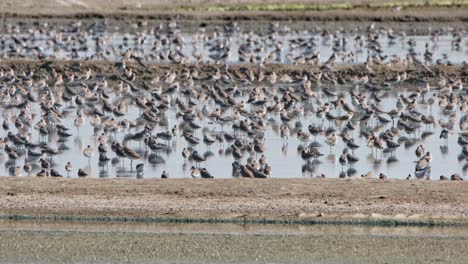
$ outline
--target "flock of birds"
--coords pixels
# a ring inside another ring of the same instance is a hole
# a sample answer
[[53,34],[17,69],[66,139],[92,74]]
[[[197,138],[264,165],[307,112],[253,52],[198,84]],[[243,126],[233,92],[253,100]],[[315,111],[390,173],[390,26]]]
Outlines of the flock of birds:
[[167,24],[142,21],[129,26],[128,32],[114,32],[116,25],[111,25],[105,19],[91,23],[75,21],[65,25],[57,25],[39,21],[33,23],[21,22],[14,24],[5,24],[0,40],[0,56],[4,58],[15,58],[19,57],[32,59],[115,60],[134,58],[141,62],[197,63],[219,61],[231,63],[249,63],[265,65],[273,63],[294,64],[321,65],[331,54],[335,54],[337,62],[349,64],[362,63],[369,58],[374,64],[390,63],[408,67],[414,59],[424,68],[424,61],[437,64],[451,64],[463,62],[463,52],[467,46],[464,29],[451,28],[429,29],[429,35],[422,38],[418,36],[408,36],[406,32],[399,32],[391,28],[377,27],[374,23],[365,29],[356,28],[351,30],[339,29],[335,31],[324,30],[311,26],[309,30],[294,30],[285,25],[273,23],[259,32],[243,31],[235,21],[209,29],[203,26],[194,29],[189,33],[184,32],[174,20]]
[[[125,37],[123,42],[117,46],[105,44],[113,34],[98,33],[106,29],[105,23],[92,25],[86,29],[79,23],[72,23],[61,29],[36,24],[26,34],[22,32],[22,24],[10,26],[0,38],[0,50],[4,58],[32,57],[42,59],[55,59],[66,53],[69,59],[80,59],[79,52],[89,52],[89,42],[94,42],[95,49],[87,59],[109,61],[114,72],[107,74],[70,62],[66,69],[51,61],[25,71],[0,67],[0,99],[5,137],[0,140],[0,148],[8,158],[6,165],[12,176],[30,175],[60,177],[74,175],[85,178],[89,173],[83,164],[70,160],[61,168],[55,162],[67,148],[66,143],[71,136],[83,133],[80,129],[91,127],[96,140],[80,150],[89,163],[97,163],[104,170],[111,164],[125,168],[126,159],[131,171],[142,178],[146,163],[159,163],[161,152],[170,152],[174,141],[182,140],[185,146],[180,154],[184,161],[191,163],[190,174],[193,178],[215,178],[203,165],[207,159],[216,159],[211,152],[201,153],[202,144],[208,149],[215,144],[228,149],[225,154],[232,156],[231,175],[250,178],[269,178],[274,170],[267,156],[266,131],[272,130],[285,147],[293,137],[300,142],[296,149],[303,161],[302,172],[314,172],[326,150],[332,152],[340,140],[344,146],[338,160],[341,167],[340,177],[372,177],[372,173],[358,173],[354,167],[361,159],[354,151],[367,146],[376,160],[385,155],[395,158],[399,148],[415,146],[416,159],[407,179],[431,177],[432,153],[426,150],[421,140],[429,138],[437,131],[443,152],[449,140],[456,140],[460,148],[459,160],[468,164],[468,99],[463,98],[466,93],[466,79],[450,79],[430,68],[432,64],[452,64],[445,55],[435,59],[430,47],[437,45],[439,35],[451,34],[454,49],[463,49],[464,30],[434,30],[423,54],[415,49],[415,39],[372,25],[350,39],[343,30],[281,41],[280,35],[288,28],[273,24],[267,33],[242,33],[236,23],[229,23],[211,33],[200,30],[190,38],[195,51],[189,56],[183,53],[186,42],[175,21],[161,25]],[[338,62],[353,63],[353,54],[345,48],[350,41],[367,54],[362,73],[340,74]],[[383,35],[392,42],[405,41],[409,47],[406,57],[384,55],[384,47],[380,39]],[[148,62],[154,60],[187,65],[177,71],[170,69],[145,76],[136,68],[152,69]],[[313,71],[273,71],[269,65],[286,61],[295,64],[311,64]],[[329,44],[334,51],[326,61],[314,49],[320,42]],[[383,107],[390,91],[400,91],[391,110]],[[240,62],[249,61],[251,66],[233,65],[227,61],[235,51]],[[374,78],[376,69],[384,67],[390,73],[386,79]],[[464,180],[459,172],[439,179]],[[232,49],[233,35],[242,41],[237,50]],[[175,113],[176,124],[168,126],[171,111]],[[162,172],[161,179],[170,177],[171,167]],[[149,35],[154,41],[150,48],[145,47]],[[204,63],[205,69],[198,69],[193,62]],[[357,144],[357,138],[364,138],[365,145]],[[380,173],[378,178],[387,179],[386,174]],[[433,112],[441,113],[437,121]],[[117,62],[108,60],[116,56]],[[323,173],[315,176],[327,177]],[[301,55],[293,57],[299,51]]]

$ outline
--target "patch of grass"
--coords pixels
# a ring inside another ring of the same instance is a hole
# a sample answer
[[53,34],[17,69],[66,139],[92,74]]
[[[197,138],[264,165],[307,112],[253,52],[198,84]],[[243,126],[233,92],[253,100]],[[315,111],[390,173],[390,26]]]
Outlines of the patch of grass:
[[367,4],[367,7],[372,8],[386,8],[407,7],[421,7],[425,6],[430,7],[441,7],[460,6],[464,6],[468,5],[468,1],[466,0],[419,0],[414,1],[397,1],[381,2],[371,3]]
[[316,11],[339,10],[345,10],[359,8],[369,8],[373,9],[390,8],[402,7],[406,8],[415,7],[440,7],[463,6],[468,6],[468,0],[417,0],[413,1],[387,1],[362,4],[355,4],[343,2],[341,3],[321,3],[317,4],[301,3],[288,3],[254,4],[228,5],[217,5],[195,6],[179,6],[171,9],[177,11],[205,11],[212,12],[249,11]]
[[299,4],[290,3],[286,4],[258,4],[236,5],[223,5],[201,6],[183,6],[174,8],[177,10],[196,11],[219,11],[223,12],[230,11],[291,11],[314,10],[325,10],[344,9],[348,9],[353,8],[352,4],[345,3],[323,4]]

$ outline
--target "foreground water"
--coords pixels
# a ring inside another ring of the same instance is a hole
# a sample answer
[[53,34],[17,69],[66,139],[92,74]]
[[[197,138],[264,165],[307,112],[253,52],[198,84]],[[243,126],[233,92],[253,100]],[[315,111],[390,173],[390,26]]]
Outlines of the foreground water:
[[315,263],[427,263],[431,262],[450,263],[464,263],[468,246],[468,228],[434,227],[390,227],[349,226],[253,225],[213,224],[120,224],[21,222],[1,221],[0,226],[0,262],[5,263],[150,263]]

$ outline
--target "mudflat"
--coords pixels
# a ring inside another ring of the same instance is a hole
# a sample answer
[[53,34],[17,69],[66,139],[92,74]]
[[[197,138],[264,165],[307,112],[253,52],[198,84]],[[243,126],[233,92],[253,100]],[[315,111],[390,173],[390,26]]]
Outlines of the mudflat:
[[122,218],[128,221],[144,221],[152,218],[177,219],[196,219],[232,221],[253,220],[290,220],[297,221],[318,220],[322,221],[341,220],[350,222],[392,220],[411,223],[416,222],[452,224],[468,224],[468,185],[464,182],[361,179],[351,180],[329,179],[224,179],[204,180],[182,179],[144,179],[140,180],[124,179],[16,178],[12,177],[0,177],[0,215],[4,218],[23,216],[35,218],[48,217],[57,217],[63,219],[67,217],[94,217],[100,219]]
[[26,25],[40,21],[58,27],[71,21],[82,21],[83,25],[90,25],[102,22],[104,18],[109,26],[109,30],[122,30],[126,32],[133,30],[133,24],[167,21],[176,19],[179,26],[184,29],[203,27],[209,32],[218,27],[228,22],[234,21],[247,31],[252,30],[256,31],[267,29],[271,23],[278,22],[294,30],[317,29],[332,31],[339,29],[350,31],[358,29],[364,29],[373,23],[377,27],[396,29],[400,32],[407,32],[411,34],[429,34],[432,29],[465,28],[468,22],[468,1],[441,1],[435,0],[427,1],[351,0],[353,1],[302,0],[286,3],[274,0],[257,0],[253,1],[239,0],[220,1],[214,0],[176,1],[156,0],[127,1],[101,0],[55,0],[35,1],[31,0],[19,1],[8,0],[0,2],[0,13],[5,24],[15,24],[19,23]]
[[455,263],[466,263],[467,236],[459,235],[454,237],[394,236],[327,235],[320,236],[310,235],[273,235],[201,234],[158,234],[115,232],[108,233],[100,232],[82,232],[0,231],[0,258],[4,261],[10,263],[150,263],[162,263]]

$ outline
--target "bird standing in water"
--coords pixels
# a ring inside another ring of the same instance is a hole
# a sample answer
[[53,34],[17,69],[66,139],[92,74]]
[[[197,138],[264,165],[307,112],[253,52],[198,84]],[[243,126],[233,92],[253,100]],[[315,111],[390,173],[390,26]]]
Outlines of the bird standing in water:
[[448,139],[449,131],[445,128],[444,127],[440,134],[439,138],[443,139],[444,141],[444,142],[445,147],[448,143]]
[[[6,57],[41,58],[45,62],[26,70],[4,64],[0,70],[0,107],[5,138],[0,138],[0,151],[4,151],[5,174],[16,175],[27,174],[60,176],[65,170],[68,176],[75,173],[68,158],[80,150],[88,160],[89,167],[78,170],[79,175],[92,174],[95,166],[117,165],[120,160],[122,166],[109,167],[117,174],[129,172],[122,168],[127,158],[133,173],[133,161],[138,160],[136,175],[141,175],[149,163],[156,167],[163,163],[169,169],[177,163],[173,159],[184,159],[183,171],[192,162],[191,176],[210,178],[214,175],[200,165],[210,158],[210,170],[218,176],[222,175],[223,164],[232,163],[233,176],[264,178],[271,174],[273,165],[283,166],[275,155],[278,142],[282,142],[283,160],[293,176],[299,176],[301,171],[328,170],[337,164],[335,155],[329,155],[325,162],[319,161],[325,143],[331,148],[346,147],[338,160],[342,168],[342,175],[353,176],[357,169],[377,171],[382,164],[377,152],[389,163],[390,176],[396,175],[392,168],[398,160],[395,153],[406,155],[421,141],[429,148],[441,138],[445,147],[440,147],[442,154],[448,154],[448,144],[457,147],[449,133],[459,133],[457,142],[462,152],[451,151],[457,154],[459,170],[468,166],[468,101],[466,97],[466,79],[463,74],[463,56],[452,56],[437,48],[438,35],[445,34],[452,37],[450,45],[461,54],[465,51],[463,30],[437,29],[421,39],[427,38],[426,52],[420,50],[419,37],[401,40],[411,50],[392,56],[386,56],[390,51],[378,35],[386,36],[392,45],[400,40],[390,29],[369,27],[365,30],[356,29],[352,38],[344,31],[316,33],[288,30],[288,41],[277,36],[284,34],[278,24],[263,32],[253,31],[243,37],[241,28],[235,23],[227,23],[211,36],[196,33],[193,38],[172,21],[155,29],[145,23],[137,24],[135,32],[107,32],[110,38],[124,36],[123,44],[110,41],[93,27],[88,30],[76,23],[54,26],[17,23],[3,33],[0,53]],[[416,156],[414,178],[428,178],[432,167],[447,165],[440,162],[430,164],[432,155],[419,144],[414,152]],[[103,60],[101,53],[118,60],[113,74],[78,60]],[[19,32],[28,30],[32,32],[54,32],[58,37],[58,45],[50,45],[50,38]],[[156,71],[147,71],[150,63],[171,62],[183,66],[167,65]],[[220,143],[220,152],[196,152],[203,145],[209,150],[216,141]],[[362,148],[366,143],[375,153],[375,158],[365,158]],[[191,67],[187,62],[215,62],[205,67]],[[332,54],[326,63],[320,59],[320,52]],[[281,63],[297,65],[299,70],[285,69]],[[439,69],[439,65],[450,65],[453,74]],[[187,144],[180,154],[179,134]],[[337,69],[339,63],[347,64],[352,70]],[[88,56],[83,50],[98,50],[97,54]],[[367,49],[367,59],[355,55]],[[140,143],[140,150],[131,148],[134,140]],[[353,167],[359,160],[358,156],[368,163]],[[302,158],[305,162],[304,166],[293,165]],[[77,128],[75,134],[68,130],[69,125]],[[84,149],[81,140],[92,142]],[[55,63],[54,58],[72,62]],[[236,64],[250,61],[252,65],[248,66]],[[289,154],[297,146],[296,156]],[[440,131],[439,139],[431,135]],[[432,111],[432,105],[438,105],[437,111]],[[324,129],[324,120],[328,121],[328,128]],[[277,62],[276,67],[264,67]],[[74,136],[74,144],[67,143]],[[100,155],[93,155],[93,147]],[[54,156],[61,157],[54,163]],[[184,50],[196,50],[190,54]]]
[[74,121],[74,125],[77,129],[77,133],[79,134],[79,130],[82,125],[84,122],[84,118],[80,113]]
[[196,163],[196,165],[198,165],[202,162],[206,160],[205,158],[196,151],[193,151],[192,154],[192,158]]
[[83,155],[88,158],[89,163],[90,163],[91,157],[92,157],[94,153],[94,149],[89,145],[83,150]]
[[328,146],[329,144],[330,150],[330,152],[331,154],[332,146],[335,146],[338,141],[338,139],[334,132],[332,135],[326,138],[325,142]]
[[71,163],[70,160],[65,166],[65,170],[67,171],[67,175],[68,177],[73,168]]
[[31,162],[26,162],[23,167],[23,171],[26,172],[29,177],[31,170],[32,172],[32,166]]

